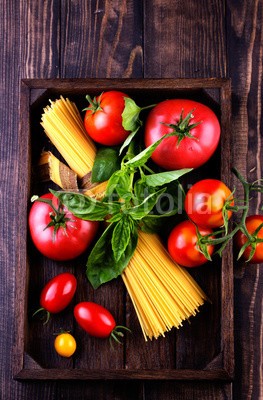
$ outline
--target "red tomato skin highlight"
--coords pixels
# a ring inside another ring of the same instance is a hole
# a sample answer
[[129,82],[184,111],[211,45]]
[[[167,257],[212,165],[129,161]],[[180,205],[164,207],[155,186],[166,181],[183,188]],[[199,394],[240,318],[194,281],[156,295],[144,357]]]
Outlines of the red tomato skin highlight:
[[[246,218],[246,225],[247,229],[250,234],[253,234],[258,227],[263,223],[263,216],[261,215],[252,215]],[[263,261],[263,242],[259,243],[257,243],[256,248],[256,250],[252,258],[249,262],[249,263],[253,264],[262,263]],[[238,231],[235,240],[239,249],[247,242],[247,237],[240,231]],[[250,254],[251,248],[251,246],[248,246],[242,255],[243,259],[248,260]],[[258,238],[263,239],[263,228],[261,228],[257,235]]]
[[41,293],[40,299],[40,303],[41,307],[51,313],[58,313],[65,309],[69,305],[73,298],[76,291],[77,285],[77,281],[74,275],[70,273],[61,273],[53,278],[46,284]]
[[100,97],[100,105],[101,109],[94,112],[91,110],[86,111],[84,119],[84,125],[88,135],[96,142],[108,146],[114,146],[123,143],[129,134],[130,132],[125,130],[122,125],[122,114],[125,107],[125,103],[124,98],[129,96],[123,92],[117,91],[108,91],[97,97],[97,101]]
[[174,136],[166,139],[161,143],[153,153],[152,158],[155,163],[165,169],[169,170],[173,170],[185,168],[196,168],[204,164],[214,153],[218,145],[220,138],[220,127],[218,119],[212,110],[206,106],[198,102],[184,99],[174,99],[170,100],[166,100],[158,104],[151,111],[146,121],[145,130],[145,143],[146,148],[159,139],[164,135],[173,131],[173,129],[163,124],[176,124],[179,120],[183,108],[183,118],[192,111],[193,118],[189,121],[191,125],[201,121],[199,125],[189,131],[195,138],[184,137],[178,147],[178,137]]
[[105,338],[109,337],[116,326],[116,323],[114,318],[110,312],[102,306],[93,302],[81,302],[76,305],[74,309],[74,316],[76,320],[80,327],[86,331],[90,335],[99,338]]
[[[197,240],[196,227],[191,221],[187,220],[180,223],[174,227],[170,234],[168,238],[168,251],[173,260],[180,265],[186,267],[196,267],[202,265],[208,261],[204,255],[198,251],[197,244]],[[212,233],[212,230],[205,228],[198,227],[201,235],[206,235]],[[209,254],[212,255],[214,247],[209,244],[208,249]]]
[[[53,226],[46,228],[51,221],[50,214],[53,211],[49,204],[39,202],[35,201],[31,208],[29,215],[29,228],[32,240],[36,248],[45,256],[53,260],[62,261],[74,259],[84,252],[88,247],[96,235],[98,229],[99,223],[95,221],[85,221],[75,217],[65,206],[63,209],[66,218],[70,218],[70,220],[66,222],[66,230],[60,226],[54,237],[54,228]],[[40,196],[44,198],[51,199],[56,208],[58,204],[58,199],[50,193]]]
[[[187,193],[185,199],[185,210],[190,219],[199,226],[214,228],[222,226],[224,223],[222,209],[227,199],[229,199],[231,195],[231,191],[224,183],[219,180],[213,179],[204,179],[194,184]],[[228,211],[228,218],[230,219],[232,215],[232,211]],[[234,206],[234,201],[232,201],[230,206]]]

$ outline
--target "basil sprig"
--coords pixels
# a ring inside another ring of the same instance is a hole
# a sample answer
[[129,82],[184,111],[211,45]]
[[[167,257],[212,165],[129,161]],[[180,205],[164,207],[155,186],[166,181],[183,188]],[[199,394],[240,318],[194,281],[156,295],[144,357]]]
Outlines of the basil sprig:
[[[154,173],[146,164],[156,147],[166,138],[174,134],[167,134],[146,149],[136,154],[133,140],[129,143],[126,153],[120,162],[116,149],[101,149],[97,156],[93,171],[93,179],[99,180],[109,177],[105,195],[101,201],[89,197],[81,193],[65,192],[52,192],[75,216],[85,220],[98,221],[107,220],[108,226],[95,244],[88,258],[86,274],[90,282],[95,289],[101,285],[119,276],[127,265],[133,255],[137,245],[138,237],[138,229],[148,232],[155,232],[160,227],[162,220],[178,212],[178,196],[176,192],[179,187],[178,178],[192,170],[184,169],[177,171],[170,171]],[[129,125],[131,131],[138,123],[139,107],[133,115],[130,108],[129,112],[133,117],[133,125]],[[110,174],[106,171],[109,162]],[[120,167],[117,170],[117,163]]]

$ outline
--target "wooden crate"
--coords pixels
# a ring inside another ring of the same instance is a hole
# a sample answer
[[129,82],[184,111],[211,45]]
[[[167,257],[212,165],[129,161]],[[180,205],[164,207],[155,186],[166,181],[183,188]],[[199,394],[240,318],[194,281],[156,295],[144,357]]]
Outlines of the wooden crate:
[[[71,262],[55,262],[42,257],[31,244],[27,229],[27,217],[30,204],[30,197],[34,194],[42,195],[51,185],[39,183],[33,168],[43,148],[52,148],[44,134],[39,122],[43,108],[48,104],[49,100],[58,98],[61,94],[76,102],[80,110],[86,106],[85,94],[93,95],[112,89],[120,90],[130,95],[142,106],[170,98],[190,98],[204,103],[211,107],[219,117],[222,130],[220,146],[209,162],[191,173],[189,184],[206,177],[222,179],[231,188],[230,103],[230,81],[225,79],[68,79],[64,80],[23,80],[21,86],[21,120],[19,141],[20,151],[20,174],[19,178],[20,198],[20,213],[18,222],[18,252],[16,294],[16,340],[14,352],[14,379],[161,379],[172,380],[177,379],[232,380],[234,365],[233,344],[233,288],[232,249],[230,244],[226,249],[222,258],[190,271],[211,300],[211,304],[206,304],[200,309],[200,313],[178,330],[174,329],[163,338],[156,340],[145,342],[134,310],[121,279],[113,281],[94,291],[85,276],[86,254]],[[133,333],[127,336],[123,344],[111,350],[108,341],[90,337],[76,325],[73,316],[73,304],[60,314],[52,317],[50,322],[45,326],[36,318],[32,318],[32,313],[38,308],[40,291],[48,279],[63,271],[73,271],[78,280],[78,288],[74,303],[87,300],[99,302],[112,312],[119,324],[129,326]],[[78,349],[74,357],[67,359],[59,357],[55,352],[53,346],[54,338],[53,334],[61,328],[72,331],[78,343]]]

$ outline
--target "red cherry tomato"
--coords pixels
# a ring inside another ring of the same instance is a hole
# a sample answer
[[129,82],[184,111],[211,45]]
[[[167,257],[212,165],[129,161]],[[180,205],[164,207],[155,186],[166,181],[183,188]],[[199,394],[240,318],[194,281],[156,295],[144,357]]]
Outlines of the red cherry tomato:
[[32,240],[37,249],[44,255],[49,258],[56,260],[68,260],[76,258],[86,250],[95,236],[98,228],[98,222],[82,220],[74,216],[65,206],[61,206],[58,209],[58,199],[50,193],[41,196],[40,200],[45,199],[51,201],[57,211],[56,213],[50,204],[44,203],[39,201],[35,201],[29,213],[29,227]]
[[63,310],[69,305],[73,298],[76,291],[77,285],[77,281],[74,275],[70,273],[61,273],[50,280],[44,287],[41,292],[40,299],[40,308],[32,315],[35,315],[41,311],[46,311],[47,317],[45,323],[47,323],[51,314],[59,313]]
[[[229,205],[233,207],[234,203],[230,189],[221,181],[214,179],[205,179],[194,184],[187,193],[185,199],[185,210],[191,220],[199,226],[214,228],[222,226],[224,224],[223,213],[223,208],[227,201],[229,201]],[[229,219],[232,215],[232,211],[226,210]]]
[[[218,145],[220,137],[220,127],[218,119],[212,110],[206,106],[198,102],[185,99],[171,99],[160,103],[152,109],[146,121],[145,130],[145,145],[148,147],[166,134],[176,132],[177,136],[170,137],[165,139],[161,142],[153,153],[152,158],[155,163],[167,170],[172,170],[186,168],[196,168],[202,165],[212,156]],[[188,121],[182,121],[188,116]]]
[[42,308],[46,310],[50,313],[58,313],[67,307],[72,300],[76,291],[77,283],[76,279],[74,275],[70,273],[61,273],[53,278],[46,284],[41,293],[40,300],[40,304]]
[[[254,233],[254,237],[259,239],[263,239],[263,227],[259,230],[257,234],[255,234],[255,231],[259,228],[262,223],[263,225],[263,216],[261,215],[253,215],[248,217],[247,216],[245,223],[248,231],[252,236]],[[262,263],[263,261],[263,242],[258,242],[260,243],[255,243],[255,252],[251,259],[249,260],[252,248],[252,245],[249,245],[245,250],[243,254],[243,258],[251,263]],[[236,241],[239,249],[241,249],[244,244],[248,241],[248,239],[246,235],[240,231],[238,231],[236,235]]]
[[125,130],[122,125],[122,116],[125,106],[124,98],[129,96],[122,92],[118,91],[107,91],[109,92],[104,92],[99,96],[93,99],[88,97],[90,104],[86,111],[84,119],[84,126],[89,136],[95,141],[103,145],[112,146],[120,144],[126,139],[130,132]]
[[[189,267],[196,267],[202,265],[208,261],[206,258],[198,249],[197,243],[198,239],[195,225],[191,221],[187,220],[180,223],[172,230],[168,238],[168,249],[169,253],[176,263],[182,266]],[[205,228],[199,228],[199,231],[202,236],[207,235],[212,233],[212,230]],[[207,248],[209,255],[212,255],[215,246],[208,245]]]
[[105,338],[109,337],[116,327],[116,323],[114,318],[110,312],[102,306],[93,302],[81,302],[75,306],[74,311],[74,315],[77,322],[89,335],[94,336],[100,338]]

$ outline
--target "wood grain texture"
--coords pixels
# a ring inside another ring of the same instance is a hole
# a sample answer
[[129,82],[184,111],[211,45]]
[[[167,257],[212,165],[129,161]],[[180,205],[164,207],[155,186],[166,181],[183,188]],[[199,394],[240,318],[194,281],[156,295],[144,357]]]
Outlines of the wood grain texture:
[[[224,2],[219,0],[213,1],[202,0],[197,2],[193,0],[187,2],[187,7],[183,0],[172,2],[168,0],[146,0],[144,10],[144,77],[226,77],[225,27],[225,15]],[[217,40],[214,40],[216,35]]]
[[[105,76],[141,77],[144,71],[147,77],[179,77],[230,76],[232,80],[233,106],[233,144],[235,151],[234,161],[240,170],[254,179],[262,176],[262,12],[262,0],[235,1],[203,0],[199,2],[192,0],[178,0],[171,2],[164,0],[139,2],[135,0],[128,2],[98,0],[89,2],[78,0],[67,1],[47,0],[40,2],[32,0],[1,0],[0,5],[0,37],[2,61],[0,65],[0,128],[1,202],[0,261],[1,265],[0,308],[2,319],[0,332],[1,398],[9,400],[40,399],[116,399],[161,400],[184,399],[231,399],[231,385],[199,383],[190,385],[183,383],[146,383],[145,387],[127,382],[117,385],[113,382],[98,383],[82,382],[72,385],[67,382],[19,383],[12,380],[11,370],[12,358],[11,350],[14,337],[14,324],[13,311],[15,307],[14,286],[17,259],[14,251],[17,217],[14,204],[19,201],[17,149],[19,82],[20,77],[67,77]],[[262,267],[241,268],[236,266],[235,297],[235,329],[236,379],[234,385],[234,399],[263,399],[262,376]],[[253,199],[252,212],[256,212],[261,204],[261,197]],[[60,14],[67,25],[63,29]],[[143,23],[148,36],[142,34]],[[145,16],[142,21],[142,8]],[[244,150],[240,152],[239,143]]]
[[125,0],[88,1],[74,1],[62,0],[61,5],[61,77],[104,77],[108,78],[119,77],[142,77],[142,3]]
[[222,385],[214,382],[212,385],[210,384],[199,383],[195,382],[190,385],[183,382],[178,382],[167,385],[168,384],[154,383],[150,384],[146,383],[145,388],[145,400],[157,400],[161,399],[174,400],[172,399],[181,400],[213,400],[211,399],[222,400],[231,399],[232,393],[231,384]]
[[[228,54],[234,54],[234,57],[229,57],[229,74],[232,78],[233,98],[233,130],[234,156],[233,163],[249,180],[253,181],[261,178],[263,170],[262,165],[262,76],[263,34],[263,4],[261,0],[244,2],[228,1]],[[235,325],[236,333],[235,337],[236,361],[239,366],[236,371],[236,380],[234,386],[234,394],[235,398],[244,400],[263,399],[263,340],[262,336],[263,328],[262,313],[263,309],[263,275],[262,266],[253,265],[249,266],[242,265],[235,268],[236,273],[235,288]],[[259,193],[250,203],[250,214],[259,213],[262,206],[262,197]],[[239,145],[241,145],[243,151],[241,151]]]
[[[19,116],[17,112],[19,99],[17,86],[19,77],[18,53],[19,43],[19,14],[14,2],[0,2],[1,27],[0,32],[1,54],[2,61],[0,65],[0,166],[1,173],[0,184],[0,203],[1,201],[0,214],[1,221],[0,230],[0,303],[0,311],[2,318],[2,322],[0,328],[0,371],[1,369],[0,397],[8,399],[12,399],[12,347],[14,339],[14,320],[13,311],[15,302],[14,297],[16,254],[15,248],[16,244],[16,222],[18,218],[16,208],[18,178],[17,148],[15,144],[18,136],[18,126]],[[17,109],[15,113],[8,111]]]
[[[36,77],[41,78],[54,78],[59,76],[59,72],[60,58],[59,54],[60,48],[60,1],[56,0],[48,0],[43,2],[29,1],[24,0],[20,2],[20,13],[20,37],[21,41],[20,48],[21,65],[20,78]],[[15,2],[13,4],[19,4]]]

